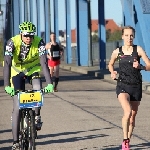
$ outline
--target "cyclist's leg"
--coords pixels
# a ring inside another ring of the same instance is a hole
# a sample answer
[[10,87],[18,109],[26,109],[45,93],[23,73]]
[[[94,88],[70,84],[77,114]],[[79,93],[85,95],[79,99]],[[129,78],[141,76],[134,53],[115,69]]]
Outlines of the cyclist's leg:
[[18,143],[19,141],[19,104],[17,95],[13,96],[13,105],[12,120],[12,131],[14,143]]
[[[33,90],[41,90],[42,86],[41,87],[41,82],[40,78],[35,78],[33,79],[32,80],[32,84]],[[40,115],[40,110],[41,108],[40,107],[36,107],[35,109],[35,113],[37,116]]]
[[[42,89],[42,85],[41,80],[38,73],[35,73],[31,76],[30,77],[31,82],[33,89],[34,90],[38,90]],[[40,130],[42,125],[41,120],[40,111],[41,107],[36,107],[35,110],[35,116],[36,126],[38,130]]]
[[[19,141],[19,103],[17,95],[13,96],[13,105],[12,120],[12,131],[14,143],[18,143]],[[13,77],[12,78],[12,83],[14,87],[15,90],[24,90],[25,88],[25,81],[23,77],[23,74],[19,74]]]
[[[33,90],[41,90],[42,88],[42,83],[38,72],[33,73],[32,75],[28,76],[27,77],[28,82],[32,85]],[[35,110],[36,115],[40,115],[40,107],[36,107]]]

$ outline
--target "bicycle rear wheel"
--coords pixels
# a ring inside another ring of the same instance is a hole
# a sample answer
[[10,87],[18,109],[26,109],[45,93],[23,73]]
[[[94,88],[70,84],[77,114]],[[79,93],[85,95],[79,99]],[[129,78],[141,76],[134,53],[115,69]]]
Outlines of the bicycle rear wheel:
[[29,150],[36,150],[36,146],[35,141],[36,135],[35,122],[35,111],[34,110],[30,110],[29,112],[30,116],[30,121],[29,119],[30,123],[28,124],[30,124],[29,131],[30,129],[29,134]]

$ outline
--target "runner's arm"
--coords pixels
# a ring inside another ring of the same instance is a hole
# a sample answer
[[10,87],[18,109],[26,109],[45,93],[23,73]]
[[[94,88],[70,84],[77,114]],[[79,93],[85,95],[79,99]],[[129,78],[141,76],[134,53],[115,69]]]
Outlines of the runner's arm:
[[11,69],[13,54],[13,52],[15,48],[14,49],[14,44],[12,40],[10,40],[12,39],[8,40],[4,54],[4,66],[3,70],[4,82],[4,88],[6,86],[10,86],[10,81],[11,73]]
[[147,65],[145,66],[144,66],[140,64],[141,66],[140,67],[141,69],[146,71],[150,71],[150,60],[147,55],[146,52],[141,48],[143,47],[138,46],[138,48],[137,48],[139,56],[141,56],[141,57],[145,63]]
[[62,56],[64,51],[64,49],[62,45],[60,44],[62,43],[57,44],[59,45],[60,56]]
[[45,44],[43,40],[41,40],[39,44],[39,49],[38,47],[39,51],[40,63],[43,71],[44,77],[45,75],[46,83],[48,84],[52,84],[52,81],[50,75],[48,66],[47,61],[47,55],[45,47]]
[[47,43],[45,47],[46,48],[47,58],[50,59],[51,59],[50,53],[51,47],[51,43]]
[[108,68],[111,73],[114,72],[114,64],[116,60],[118,55],[119,49],[117,48],[118,49],[114,50],[111,56],[108,66]]

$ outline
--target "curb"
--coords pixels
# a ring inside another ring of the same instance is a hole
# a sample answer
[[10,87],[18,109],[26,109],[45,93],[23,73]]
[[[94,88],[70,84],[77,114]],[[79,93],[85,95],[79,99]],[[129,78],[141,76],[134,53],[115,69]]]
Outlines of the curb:
[[[73,66],[65,65],[60,64],[60,68],[63,69],[78,73],[84,74],[90,76],[95,77],[99,79],[101,79],[105,82],[106,82],[116,85],[117,82],[111,79],[110,77],[110,73],[108,73],[108,71],[102,70],[103,71],[99,71],[84,69],[84,67],[77,66]],[[150,92],[150,83],[148,82],[143,82],[142,87],[143,92],[147,93]],[[107,75],[106,73],[107,72]]]
[[[89,69],[88,67],[77,66],[65,65],[60,64],[60,68],[63,69],[74,72],[83,74],[97,78],[103,80],[105,82],[106,82],[116,85],[117,82],[111,79],[110,76],[110,72],[109,74],[108,70],[100,70],[98,71],[93,69]],[[143,92],[149,93],[150,91],[150,83],[148,82],[143,82],[142,87]],[[0,76],[0,81],[1,79],[0,85],[1,85],[5,84],[3,82],[3,76]],[[40,75],[43,76],[43,74],[41,71]]]

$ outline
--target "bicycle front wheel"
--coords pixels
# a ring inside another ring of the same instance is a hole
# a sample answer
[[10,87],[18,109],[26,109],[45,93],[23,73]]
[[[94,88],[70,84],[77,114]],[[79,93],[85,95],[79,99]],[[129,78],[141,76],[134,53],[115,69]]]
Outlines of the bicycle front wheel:
[[35,111],[31,110],[29,111],[30,117],[30,125],[29,129],[30,127],[29,138],[29,150],[36,150],[36,146],[35,141],[36,135],[35,122]]
[[26,130],[27,124],[27,119],[25,115],[24,116],[24,112],[22,109],[20,112],[20,126],[19,139],[21,147],[21,150],[28,150],[28,141],[27,138],[28,140],[27,133],[27,128]]

